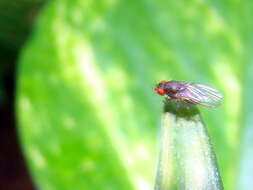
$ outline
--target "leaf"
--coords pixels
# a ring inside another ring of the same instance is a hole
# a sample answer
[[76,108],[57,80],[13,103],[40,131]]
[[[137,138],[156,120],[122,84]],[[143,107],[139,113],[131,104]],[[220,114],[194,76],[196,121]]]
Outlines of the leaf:
[[237,16],[231,12],[237,5],[233,1],[224,6],[224,2],[188,1],[183,4],[179,1],[114,1],[102,1],[62,0],[49,2],[42,13],[30,39],[20,56],[20,66],[18,70],[17,99],[17,113],[21,143],[35,182],[39,189],[152,189],[154,180],[156,153],[156,136],[161,108],[160,100],[153,91],[154,84],[161,79],[172,79],[211,84],[224,92],[225,100],[222,107],[216,110],[203,110],[203,117],[212,138],[225,189],[233,189],[235,185],[238,139],[240,127],[239,123],[240,93],[239,76],[242,67],[237,64],[241,57],[240,39],[229,24]]
[[209,138],[199,112],[195,105],[174,101],[170,100],[164,106],[164,112],[162,116],[161,132],[160,136],[161,140],[160,156],[157,172],[156,183],[155,190],[161,190],[187,189],[190,190],[219,190],[223,189],[215,158],[215,155],[212,149]]

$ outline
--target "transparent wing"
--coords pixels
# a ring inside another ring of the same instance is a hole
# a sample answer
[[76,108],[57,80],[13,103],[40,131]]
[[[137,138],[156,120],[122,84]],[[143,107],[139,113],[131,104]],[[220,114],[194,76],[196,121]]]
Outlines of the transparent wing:
[[194,83],[186,83],[186,89],[182,92],[180,94],[181,98],[182,98],[188,102],[196,104],[198,104],[209,107],[217,107],[220,103],[223,96],[218,90],[208,86],[200,84]]

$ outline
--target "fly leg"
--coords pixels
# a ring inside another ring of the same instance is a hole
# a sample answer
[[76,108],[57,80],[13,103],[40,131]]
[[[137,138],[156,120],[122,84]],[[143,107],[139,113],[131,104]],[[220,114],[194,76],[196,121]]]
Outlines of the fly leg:
[[165,96],[164,100],[163,101],[164,105],[165,104],[171,100],[172,99],[168,96]]

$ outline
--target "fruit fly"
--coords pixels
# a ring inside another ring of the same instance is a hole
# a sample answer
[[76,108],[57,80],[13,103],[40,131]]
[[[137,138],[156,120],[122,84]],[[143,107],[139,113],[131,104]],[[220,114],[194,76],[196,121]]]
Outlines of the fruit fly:
[[172,81],[162,81],[157,84],[155,88],[155,90],[159,95],[166,96],[167,99],[175,99],[189,103],[194,104],[199,104],[208,107],[215,107],[219,105],[221,100],[223,96],[218,90],[208,86],[196,83],[190,82],[176,81],[170,80]]

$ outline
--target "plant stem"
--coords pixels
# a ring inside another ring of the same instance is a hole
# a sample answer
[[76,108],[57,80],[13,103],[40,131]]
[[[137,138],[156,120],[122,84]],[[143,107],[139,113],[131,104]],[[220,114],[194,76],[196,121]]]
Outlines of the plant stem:
[[214,153],[211,146],[203,121],[201,119],[200,113],[195,105],[185,103],[178,101],[167,101],[164,106],[164,112],[162,116],[161,133],[160,135],[161,139],[161,145],[156,179],[155,190],[219,190],[223,189],[221,179],[218,170]]

